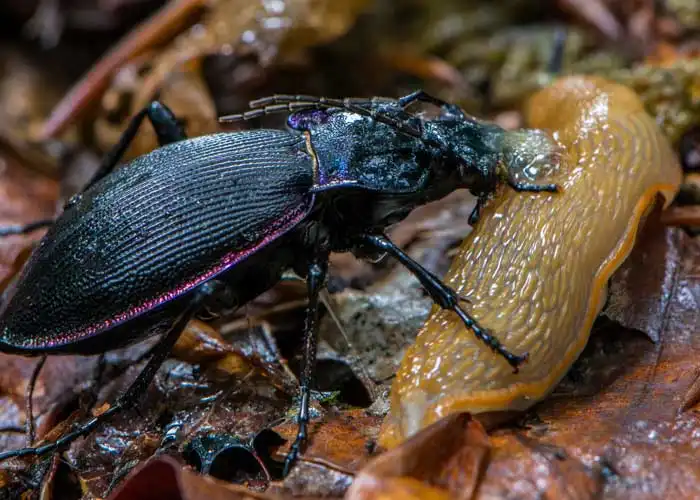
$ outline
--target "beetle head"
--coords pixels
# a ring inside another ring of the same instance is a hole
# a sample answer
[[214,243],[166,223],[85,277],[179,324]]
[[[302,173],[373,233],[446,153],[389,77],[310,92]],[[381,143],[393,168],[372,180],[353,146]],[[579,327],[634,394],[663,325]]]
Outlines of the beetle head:
[[497,167],[499,160],[499,147],[504,130],[496,125],[476,120],[455,108],[454,112],[449,110],[437,118],[423,121],[423,140],[432,150],[434,156],[440,159],[435,166],[437,176],[451,178],[457,187],[470,189],[473,193],[485,193],[494,190],[497,180]]

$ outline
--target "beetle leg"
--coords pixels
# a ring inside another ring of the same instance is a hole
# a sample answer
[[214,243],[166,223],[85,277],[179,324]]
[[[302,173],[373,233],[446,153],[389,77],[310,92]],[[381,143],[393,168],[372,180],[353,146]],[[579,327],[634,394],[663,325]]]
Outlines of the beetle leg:
[[13,235],[19,235],[31,233],[31,232],[48,227],[52,225],[54,221],[53,219],[42,219],[25,224],[21,225],[16,225],[10,226],[0,227],[0,237],[3,237]]
[[177,318],[168,332],[161,338],[148,362],[136,379],[119,399],[104,412],[94,417],[55,441],[36,447],[29,447],[0,453],[0,461],[11,458],[27,456],[38,456],[54,452],[70,444],[77,439],[91,431],[120,411],[133,405],[149,386],[159,368],[169,354],[180,335],[190,320],[201,306],[204,301],[212,292],[212,287],[206,282],[195,290],[192,298],[186,308]]
[[120,161],[136,135],[140,126],[145,118],[149,119],[156,133],[160,145],[165,145],[185,139],[186,135],[180,122],[166,105],[158,101],[152,101],[132,118],[118,141],[104,157],[99,168],[83,190],[83,192],[113,171]]
[[481,211],[488,200],[488,196],[478,196],[474,207],[469,217],[468,222],[472,227],[476,225],[480,219]]
[[522,192],[558,192],[560,187],[556,184],[533,184],[525,182],[519,182],[509,179],[508,183],[515,191]]
[[[81,191],[83,192],[113,171],[133,140],[144,118],[148,118],[156,132],[160,146],[186,139],[186,135],[180,122],[169,108],[158,101],[154,101],[133,117],[117,143],[104,157],[99,168]],[[27,234],[39,229],[50,227],[55,219],[43,219],[26,224],[0,227],[0,237],[15,235]],[[74,197],[65,204],[68,206],[79,197]]]
[[319,294],[325,283],[329,261],[325,258],[316,260],[310,264],[308,272],[307,283],[309,297],[306,316],[304,335],[304,357],[300,380],[300,393],[301,399],[298,417],[298,432],[295,440],[286,458],[283,473],[285,477],[298,456],[308,437],[307,430],[309,419],[309,405],[311,385],[316,359],[318,324],[317,325]]
[[460,318],[467,327],[473,331],[477,338],[487,345],[490,349],[504,358],[513,368],[516,374],[520,365],[527,360],[528,354],[518,356],[508,351],[497,338],[479,325],[459,304],[460,298],[457,293],[395,245],[392,241],[382,235],[363,235],[362,241],[393,256],[414,275],[415,275],[430,295],[434,302],[445,309],[453,310]]
[[47,359],[47,355],[43,355],[36,364],[26,389],[26,403],[25,416],[26,422],[25,426],[27,438],[28,446],[32,446],[35,436],[35,432],[33,416],[33,398],[36,382],[41,371]]

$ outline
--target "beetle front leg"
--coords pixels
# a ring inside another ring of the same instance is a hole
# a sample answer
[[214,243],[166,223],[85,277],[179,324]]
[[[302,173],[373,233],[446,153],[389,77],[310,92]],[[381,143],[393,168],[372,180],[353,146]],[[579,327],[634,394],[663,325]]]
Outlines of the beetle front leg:
[[413,274],[415,275],[434,301],[443,308],[454,311],[466,326],[474,332],[475,336],[493,351],[504,358],[513,368],[514,373],[519,372],[519,366],[527,360],[528,354],[518,356],[508,351],[497,338],[484,329],[459,305],[460,297],[455,291],[445,284],[436,276],[427,270],[405,253],[386,237],[382,235],[365,235],[361,238],[363,242],[391,255],[395,258]]
[[524,182],[519,182],[509,177],[508,183],[515,191],[520,192],[559,192],[559,186],[556,184],[535,184]]
[[300,380],[300,394],[301,398],[298,419],[299,426],[297,436],[285,460],[283,475],[286,476],[297,458],[308,437],[309,406],[311,386],[316,359],[318,324],[318,308],[320,291],[325,285],[328,266],[328,257],[312,262],[309,267],[307,280],[308,294],[309,295],[306,316],[304,335],[304,357]]

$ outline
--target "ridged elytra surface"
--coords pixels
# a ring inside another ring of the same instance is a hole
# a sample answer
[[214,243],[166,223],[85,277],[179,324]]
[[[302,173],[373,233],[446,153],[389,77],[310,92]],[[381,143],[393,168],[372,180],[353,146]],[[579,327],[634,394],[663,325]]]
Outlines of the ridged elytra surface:
[[476,339],[451,312],[435,309],[405,355],[391,391],[391,408],[379,439],[382,446],[392,447],[424,427],[450,413],[523,410],[547,396],[585,347],[593,321],[605,301],[607,280],[630,253],[642,217],[660,192],[669,204],[679,186],[682,173],[670,145],[635,94],[627,88],[598,79],[570,77],[535,95],[529,105],[529,124],[549,133],[559,158],[559,172],[550,180],[561,184],[565,191],[556,195],[527,194],[507,190],[486,209],[474,231],[465,239],[446,277],[446,282],[471,302],[464,307],[515,354],[529,352],[530,360],[514,375],[510,366]]
[[269,242],[299,222],[309,210],[311,201],[308,191],[312,184],[312,158],[307,152],[303,136],[275,130],[257,130],[209,135],[174,143],[143,156],[120,168],[84,193],[77,203],[69,207],[48,232],[31,258],[10,301],[0,319],[0,342],[19,349],[54,349],[97,333],[151,310],[166,301],[193,288],[205,279],[235,264],[256,246]]

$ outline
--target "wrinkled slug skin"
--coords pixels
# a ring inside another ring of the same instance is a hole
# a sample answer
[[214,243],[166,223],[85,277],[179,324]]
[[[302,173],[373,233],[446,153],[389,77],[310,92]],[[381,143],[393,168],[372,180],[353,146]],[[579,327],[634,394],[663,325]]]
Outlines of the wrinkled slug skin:
[[389,449],[450,412],[467,411],[474,413],[526,409],[546,396],[554,388],[585,347],[594,320],[604,304],[607,281],[631,251],[642,218],[653,205],[660,192],[668,206],[681,183],[681,169],[668,142],[631,89],[596,78],[571,77],[560,80],[531,98],[526,111],[529,126],[544,130],[559,147],[559,169],[548,178],[565,188],[558,194],[517,193],[505,188],[483,212],[480,222],[462,244],[445,281],[471,302],[463,305],[485,327],[494,332],[512,353],[530,353],[530,359],[516,375],[508,364],[478,341],[458,320],[454,313],[434,308],[413,345],[408,349],[391,390],[391,406],[380,435],[380,444]]

